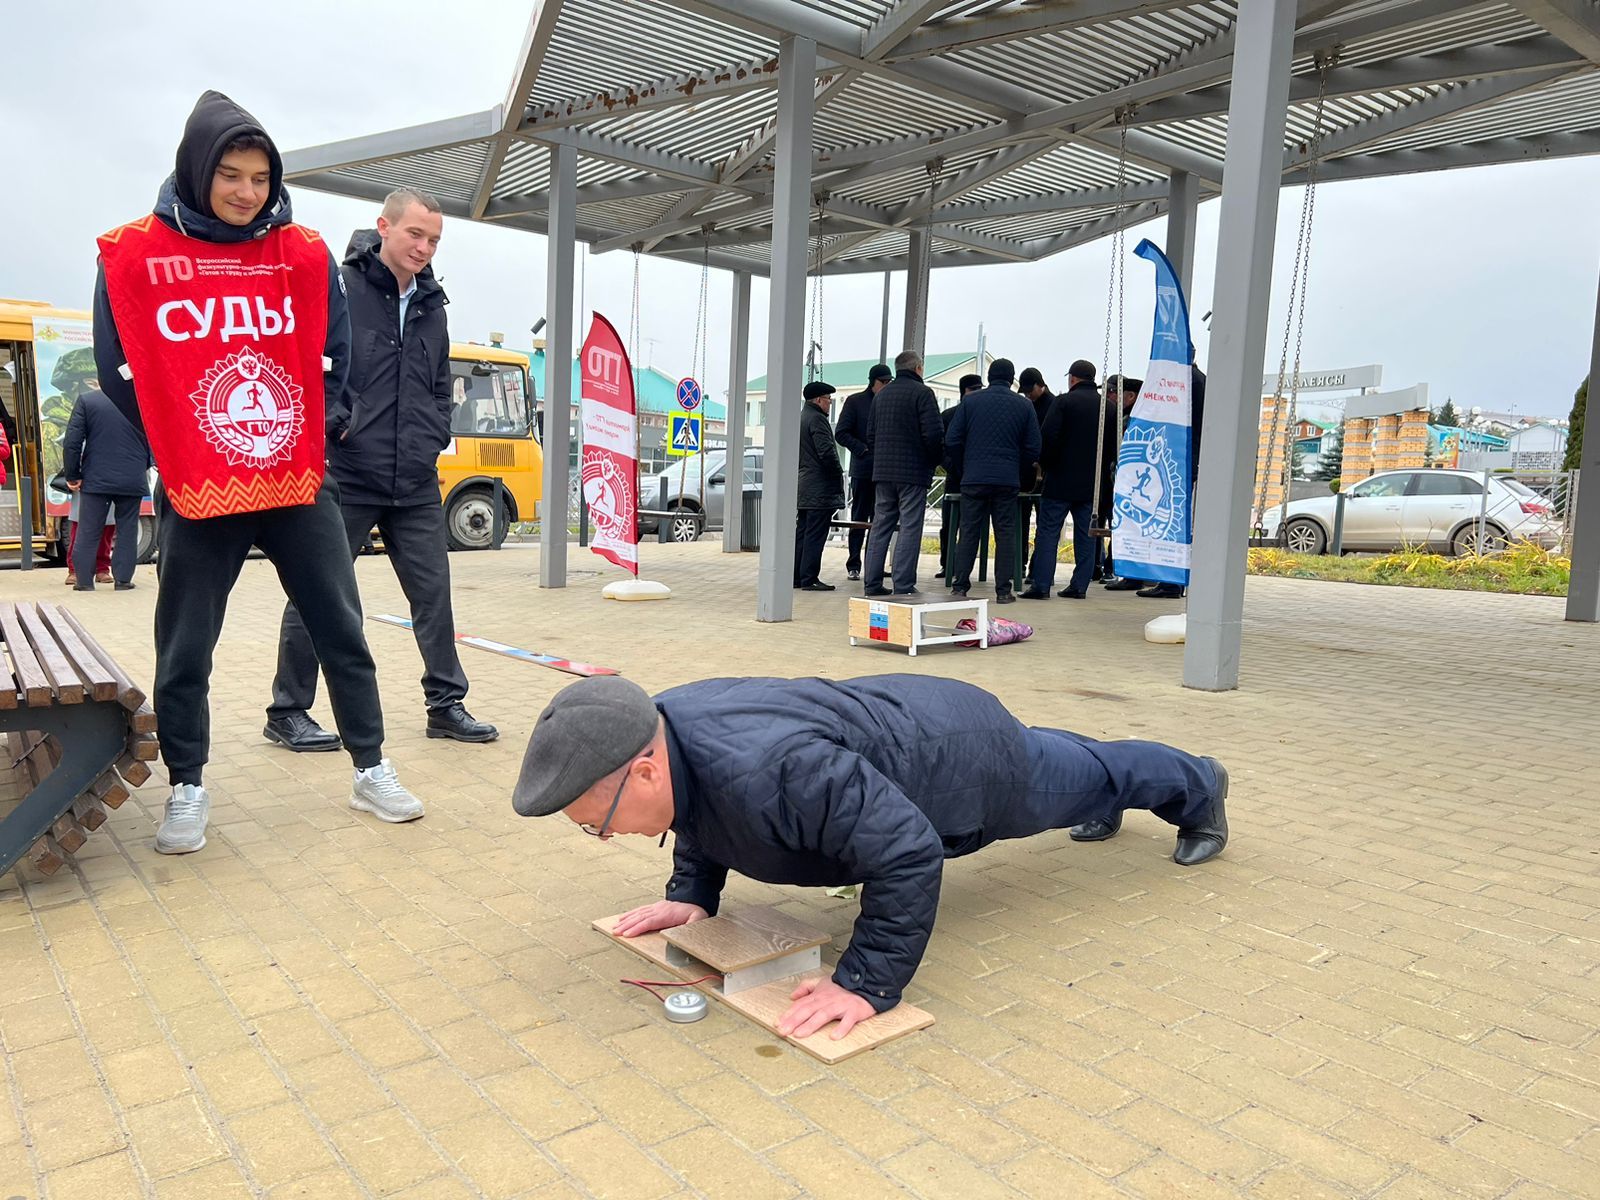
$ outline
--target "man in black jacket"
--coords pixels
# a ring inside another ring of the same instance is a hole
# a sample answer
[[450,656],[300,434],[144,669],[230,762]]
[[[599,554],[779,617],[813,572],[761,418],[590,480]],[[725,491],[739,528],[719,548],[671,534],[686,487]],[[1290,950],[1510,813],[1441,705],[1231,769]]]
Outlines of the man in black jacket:
[[954,598],[966,599],[982,533],[992,520],[996,547],[995,584],[997,604],[1014,603],[1013,573],[1016,550],[1018,481],[1020,473],[1030,473],[1040,456],[1041,434],[1030,404],[1010,387],[1016,372],[1011,361],[1000,357],[988,366],[989,386],[964,398],[951,424],[946,442],[946,460],[961,480],[961,524],[959,542],[948,579]]
[[[485,743],[499,736],[495,726],[474,720],[462,704],[469,687],[456,648],[444,519],[435,460],[449,441],[452,404],[447,299],[430,266],[443,228],[439,201],[424,193],[400,188],[387,196],[375,230],[359,231],[350,240],[341,274],[349,296],[354,350],[340,429],[330,433],[329,469],[341,486],[341,508],[351,556],[358,554],[375,524],[410,607],[414,634],[424,662],[422,681],[427,714],[426,736]],[[337,750],[340,738],[322,729],[308,714],[316,694],[317,658],[299,613],[291,601],[285,608],[280,635],[278,668],[263,735],[293,751]]]
[[923,359],[917,351],[905,350],[895,358],[896,378],[879,393],[872,406],[866,439],[873,458],[873,477],[876,494],[874,515],[866,552],[864,595],[885,596],[892,594],[883,584],[890,539],[897,536],[893,564],[893,594],[907,596],[917,595],[917,571],[928,492],[934,470],[943,458],[943,429],[934,392],[922,382]]
[[[253,545],[271,560],[288,595],[304,604],[330,685],[335,715],[355,769],[350,806],[391,822],[413,821],[424,813],[383,753],[383,720],[374,664],[364,636],[359,595],[338,512],[338,485],[318,472],[312,497],[194,517],[179,513],[164,481],[156,489],[160,552],[155,620],[156,671],[154,700],[171,790],[154,843],[159,853],[182,854],[203,849],[211,802],[201,780],[210,749],[209,682],[230,591]],[[201,271],[243,260],[241,247],[314,235],[295,226],[280,153],[257,120],[226,96],[210,90],[202,95],[186,124],[173,173],[162,183],[153,219],[192,246],[183,266],[143,261],[129,274],[114,243],[137,245],[128,232],[155,228],[144,219],[100,239],[102,257],[94,301],[94,347],[99,385],[127,420],[149,433],[156,467],[171,481],[194,465],[164,460],[157,429],[180,445],[194,445],[193,427],[206,424],[187,388],[162,384],[160,364],[151,357],[148,311]],[[322,434],[341,420],[340,402],[351,350],[348,310],[336,263],[317,238],[315,245],[327,265],[325,330],[314,347],[279,312],[253,328],[242,323],[280,299],[282,263],[236,277],[234,307],[213,321],[210,309],[188,300],[190,323],[167,334],[168,340],[210,353],[297,356],[321,350],[322,379],[306,379],[302,421],[317,431],[316,460],[323,458]],[[173,317],[178,300],[164,300],[154,322]],[[253,477],[242,469],[229,483],[249,485]],[[130,351],[151,369],[142,374],[130,362]],[[137,323],[120,329],[118,311]],[[113,264],[122,282],[109,283]]]
[[844,504],[843,474],[833,430],[827,417],[835,389],[824,381],[817,380],[805,385],[803,392],[804,403],[800,430],[794,587],[805,591],[834,591],[835,587],[819,580],[821,561],[832,513]]
[[1070,583],[1058,594],[1065,598],[1084,599],[1095,563],[1095,543],[1089,532],[1094,517],[1109,518],[1110,488],[1117,452],[1115,413],[1109,409],[1095,384],[1095,366],[1085,360],[1076,360],[1069,369],[1069,390],[1056,399],[1044,426],[1041,460],[1045,478],[1032,570],[1033,586],[1022,595],[1026,599],[1047,599],[1055,577],[1057,551],[1066,515],[1070,513],[1073,523],[1074,568]]
[[[850,520],[854,523],[870,523],[875,507],[872,451],[866,440],[874,397],[894,376],[887,364],[878,363],[869,369],[867,388],[846,398],[833,432],[838,444],[850,452]],[[867,530],[860,528],[850,528],[847,540],[848,554],[847,563],[848,579],[859,580],[862,565],[861,552]]]
[[560,691],[535,722],[512,801],[521,816],[564,814],[594,835],[675,833],[674,869],[663,900],[628,913],[616,931],[627,937],[715,915],[729,870],[766,883],[811,886],[863,885],[861,914],[831,979],[797,989],[779,1032],[804,1037],[838,1018],[840,1038],[858,1021],[898,1005],[923,956],[934,926],[944,859],[968,855],[997,840],[1025,837],[1127,809],[1147,809],[1179,829],[1174,858],[1182,866],[1208,861],[1226,845],[1228,777],[1221,764],[1156,743],[1128,740],[1100,742],[1068,732],[1024,726],[991,694],[962,682],[917,675],[890,675],[835,682],[818,679],[717,679],[687,684],[651,699],[638,685],[615,675],[582,680]]
[[76,577],[76,591],[94,591],[94,565],[102,528],[111,509],[116,513],[116,531],[111,563],[115,590],[130,590],[138,555],[139,508],[147,487],[148,469],[152,463],[149,447],[142,430],[130,422],[102,390],[91,390],[80,395],[71,413],[63,444],[63,473],[70,489],[79,492],[79,523],[86,536],[76,539],[71,568]]
[[[945,485],[940,510],[939,550],[940,562],[939,570],[935,572],[935,578],[946,578],[950,564],[951,538],[951,512],[957,507],[956,501],[960,494],[961,480],[959,471],[952,469],[947,457],[944,465],[945,475]],[[984,387],[982,378],[975,374],[962,375],[958,383],[959,398],[962,399]],[[959,399],[957,404],[941,411],[941,421],[946,441],[955,416],[959,409]]]

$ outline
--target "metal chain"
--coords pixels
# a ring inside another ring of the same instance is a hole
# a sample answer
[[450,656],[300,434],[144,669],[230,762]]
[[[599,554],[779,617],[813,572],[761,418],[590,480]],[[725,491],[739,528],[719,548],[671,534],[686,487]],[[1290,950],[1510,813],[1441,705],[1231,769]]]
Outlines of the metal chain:
[[[1329,71],[1336,61],[1336,52],[1316,55],[1319,83],[1312,135],[1307,147],[1308,161],[1307,185],[1303,198],[1277,381],[1273,395],[1274,404],[1258,491],[1254,523],[1258,528],[1264,519],[1269,483],[1272,479],[1281,419],[1288,415],[1286,433],[1290,441],[1283,464],[1279,540],[1286,539],[1286,512],[1292,484],[1294,420],[1297,409],[1310,252],[1310,236],[1313,224],[1317,178]],[[1289,356],[1291,340],[1294,346],[1293,375],[1289,374]],[[1288,406],[1283,403],[1286,380],[1291,388]]]
[[[1112,346],[1113,311],[1115,311],[1118,388],[1123,370],[1124,325],[1125,253],[1124,210],[1127,175],[1127,136],[1132,114],[1131,105],[1118,109],[1115,118],[1119,128],[1119,147],[1116,178],[1108,301],[1102,359],[1102,393],[1097,425],[1094,484],[1091,506],[1091,529],[1100,528],[1101,479],[1104,466],[1104,438],[1107,406],[1110,402],[1110,392],[1103,387],[1108,380]],[[1121,400],[1115,405],[1120,444],[1121,426]]]
[[826,195],[815,196],[817,203],[817,227],[811,257],[811,287],[806,354],[807,364],[806,379],[808,383],[814,381],[820,373],[822,365],[821,343],[823,327],[823,283],[821,271],[824,250],[823,225],[825,214]]

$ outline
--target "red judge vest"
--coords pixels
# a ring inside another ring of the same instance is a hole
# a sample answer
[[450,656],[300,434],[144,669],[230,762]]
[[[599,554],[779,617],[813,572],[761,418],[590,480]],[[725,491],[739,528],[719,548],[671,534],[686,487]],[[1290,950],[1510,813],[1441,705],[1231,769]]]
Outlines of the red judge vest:
[[181,235],[151,215],[99,237],[108,297],[155,462],[175,512],[192,520],[313,503],[325,473],[323,359],[327,328],[328,253],[318,233],[293,224],[274,228],[262,237],[235,244],[204,242]]

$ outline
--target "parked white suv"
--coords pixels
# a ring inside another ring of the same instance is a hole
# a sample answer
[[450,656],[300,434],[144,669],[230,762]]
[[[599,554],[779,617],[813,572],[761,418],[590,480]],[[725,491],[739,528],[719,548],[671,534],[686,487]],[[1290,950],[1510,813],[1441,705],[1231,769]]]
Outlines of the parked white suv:
[[[1344,550],[1428,549],[1455,554],[1499,551],[1510,541],[1530,542],[1548,550],[1560,544],[1561,528],[1545,499],[1515,479],[1491,476],[1481,548],[1479,544],[1479,519],[1484,516],[1483,475],[1467,471],[1425,469],[1382,472],[1347,488],[1342,540]],[[1294,553],[1323,554],[1332,542],[1336,499],[1333,495],[1296,501],[1268,509],[1263,521],[1265,536],[1276,539],[1282,521],[1285,545]]]

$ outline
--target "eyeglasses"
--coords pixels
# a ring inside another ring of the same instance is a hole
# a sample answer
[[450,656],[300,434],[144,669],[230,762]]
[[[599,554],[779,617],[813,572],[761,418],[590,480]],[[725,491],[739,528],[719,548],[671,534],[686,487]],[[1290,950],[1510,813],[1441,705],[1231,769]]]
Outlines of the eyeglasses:
[[[624,788],[631,774],[631,762],[629,763],[630,770],[626,771],[619,785],[612,803],[599,827],[586,823],[580,823],[579,828],[588,835],[607,840],[611,836],[610,826],[621,800]],[[639,757],[647,758],[653,756],[653,748]]]

